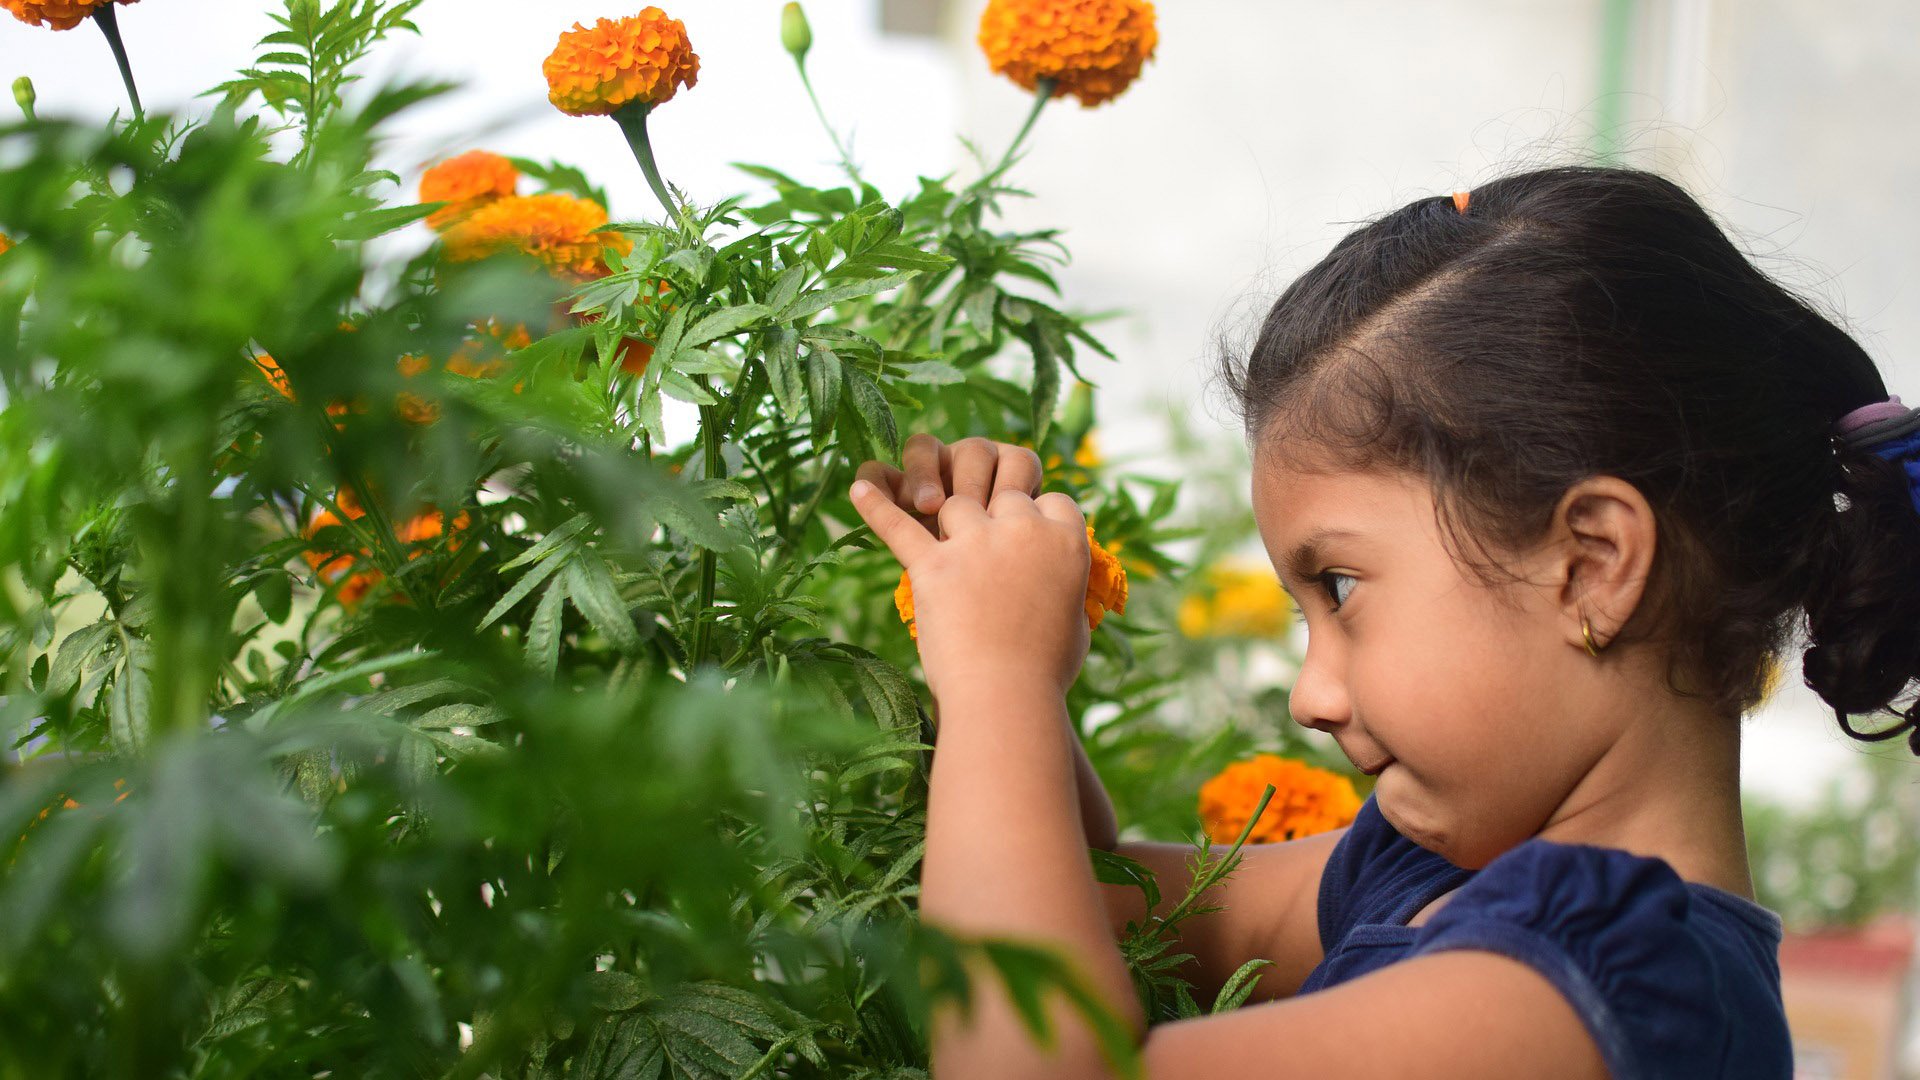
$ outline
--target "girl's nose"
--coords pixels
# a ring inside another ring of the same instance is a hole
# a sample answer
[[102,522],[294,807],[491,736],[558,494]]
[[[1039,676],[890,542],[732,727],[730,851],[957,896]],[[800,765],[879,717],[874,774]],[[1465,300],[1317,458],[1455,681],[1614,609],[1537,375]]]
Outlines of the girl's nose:
[[1294,722],[1311,729],[1332,733],[1347,722],[1351,715],[1350,699],[1343,680],[1329,668],[1325,651],[1316,652],[1310,647],[1290,693],[1288,700],[1289,713]]

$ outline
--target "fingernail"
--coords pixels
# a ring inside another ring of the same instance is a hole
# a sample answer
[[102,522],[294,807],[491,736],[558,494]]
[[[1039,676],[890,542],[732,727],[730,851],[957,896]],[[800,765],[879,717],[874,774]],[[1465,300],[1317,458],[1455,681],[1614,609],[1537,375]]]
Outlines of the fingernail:
[[868,481],[862,479],[856,481],[852,486],[850,494],[852,498],[857,499],[864,498],[874,490],[874,486]]
[[923,485],[919,492],[916,501],[923,505],[933,502],[939,502],[942,493],[938,487],[931,485]]

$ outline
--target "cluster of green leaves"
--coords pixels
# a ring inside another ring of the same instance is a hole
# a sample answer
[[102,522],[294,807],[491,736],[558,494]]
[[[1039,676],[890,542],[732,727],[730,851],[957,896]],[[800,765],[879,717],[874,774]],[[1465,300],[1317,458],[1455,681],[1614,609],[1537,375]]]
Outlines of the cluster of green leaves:
[[[1095,752],[1117,773],[1122,816],[1161,836],[1187,832],[1195,783],[1248,741],[1227,731],[1165,768],[1182,736],[1160,713],[1181,676],[1168,637],[1175,487],[1074,462],[1096,419],[1083,361],[1112,354],[1059,300],[1056,235],[991,228],[998,171],[965,188],[931,177],[895,206],[867,183],[817,189],[768,166],[742,166],[772,193],[692,209],[674,224],[625,223],[634,251],[578,290],[510,257],[453,266],[432,249],[396,268],[373,263],[364,242],[424,218],[370,162],[381,125],[442,87],[392,87],[346,104],[353,63],[406,21],[419,0],[289,0],[261,56],[203,121],[157,116],[104,129],[46,118],[0,128],[0,206],[18,246],[0,258],[0,651],[5,652],[0,831],[0,1075],[884,1077],[924,1076],[926,1008],[944,994],[966,1000],[969,956],[999,972],[1036,1025],[1040,992],[1062,988],[1110,1034],[1118,1030],[1051,952],[946,937],[915,922],[931,732],[912,675],[915,653],[890,603],[899,570],[858,527],[845,493],[859,460],[897,455],[904,430],[984,435],[1033,445],[1135,574],[1134,613],[1103,622],[1071,710],[1120,709]],[[1194,1014],[1166,945],[1194,904],[1124,943],[1157,1019]],[[486,321],[531,331],[489,379],[448,373],[444,358],[487,341]],[[603,197],[577,168],[524,161],[537,184]],[[696,437],[675,441],[663,398],[697,410]],[[643,373],[620,364],[629,337],[655,345]],[[402,393],[433,406],[430,424],[397,407]],[[1233,866],[1205,860],[1193,897]],[[289,129],[241,111],[256,95]],[[252,360],[264,352],[286,382],[278,389]],[[1215,1005],[1244,1001],[1253,967]],[[375,581],[355,603],[342,586],[363,574]],[[437,513],[425,540],[401,525]]]

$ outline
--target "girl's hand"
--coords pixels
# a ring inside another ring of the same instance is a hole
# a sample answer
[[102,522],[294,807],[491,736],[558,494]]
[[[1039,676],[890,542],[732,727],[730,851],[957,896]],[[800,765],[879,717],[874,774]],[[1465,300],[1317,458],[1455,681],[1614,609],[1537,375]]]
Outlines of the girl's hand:
[[1002,486],[987,503],[960,493],[943,499],[938,514],[939,539],[901,508],[887,491],[864,479],[855,482],[850,493],[856,510],[906,569],[914,595],[919,648],[927,683],[937,703],[945,691],[972,686],[1064,693],[1077,676],[1090,644],[1084,605],[1090,559],[1084,518],[1076,503],[1064,493],[1050,492],[1033,499],[1026,491]]
[[985,507],[1000,490],[1016,490],[1037,498],[1042,486],[1042,462],[1032,449],[977,437],[965,438],[949,446],[931,434],[918,433],[905,440],[900,469],[873,459],[859,466],[856,478],[872,483],[904,510],[921,516],[921,522],[930,532],[935,530],[934,516],[950,496],[969,496]]

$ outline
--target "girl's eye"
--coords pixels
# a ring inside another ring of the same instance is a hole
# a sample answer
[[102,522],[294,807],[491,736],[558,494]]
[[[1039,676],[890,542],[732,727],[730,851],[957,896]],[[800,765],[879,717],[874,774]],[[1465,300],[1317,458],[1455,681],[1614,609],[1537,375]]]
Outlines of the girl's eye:
[[[1343,579],[1349,583],[1358,580],[1351,575],[1330,571],[1326,571],[1315,575],[1311,579],[1328,598],[1332,605],[1332,610],[1336,613],[1343,608],[1351,593],[1350,587],[1347,595],[1342,595],[1336,587],[1329,587],[1329,579]],[[1304,624],[1308,621],[1303,611],[1296,607],[1294,616],[1296,623]]]
[[1339,592],[1337,587],[1329,587],[1329,579],[1343,579],[1349,583],[1357,580],[1351,575],[1330,571],[1325,571],[1315,576],[1315,581],[1320,584],[1321,590],[1333,601],[1333,610],[1337,612],[1344,606],[1351,592],[1350,587],[1346,596]]

